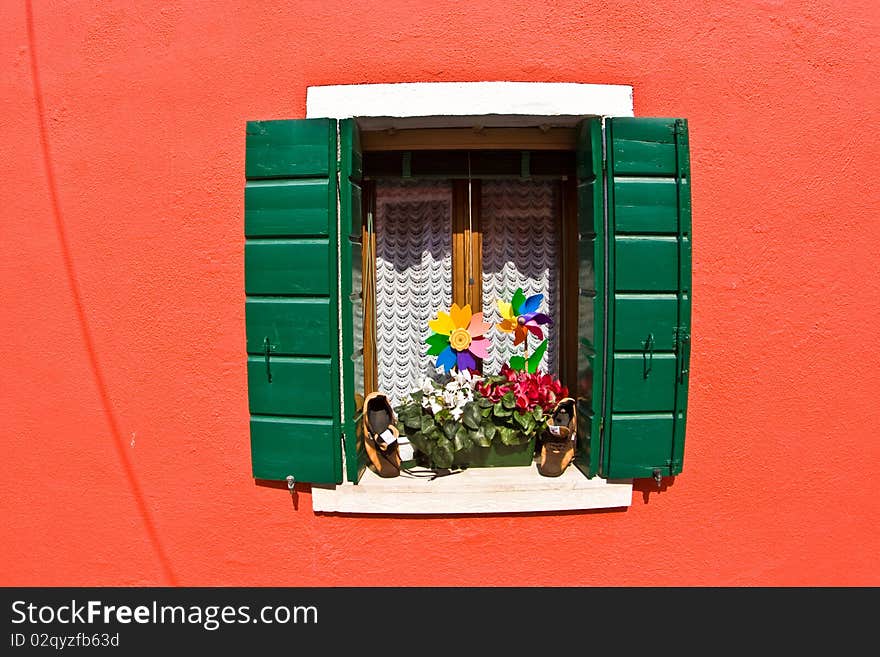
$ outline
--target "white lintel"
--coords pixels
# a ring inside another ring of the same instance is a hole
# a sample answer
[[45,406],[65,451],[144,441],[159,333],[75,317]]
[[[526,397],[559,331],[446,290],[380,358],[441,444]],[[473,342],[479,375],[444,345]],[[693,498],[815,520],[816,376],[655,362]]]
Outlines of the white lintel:
[[312,86],[307,89],[307,118],[357,118],[361,129],[452,127],[478,125],[485,127],[516,127],[532,125],[570,126],[587,116],[633,116],[633,90],[630,85],[492,81],[488,82],[443,82]]

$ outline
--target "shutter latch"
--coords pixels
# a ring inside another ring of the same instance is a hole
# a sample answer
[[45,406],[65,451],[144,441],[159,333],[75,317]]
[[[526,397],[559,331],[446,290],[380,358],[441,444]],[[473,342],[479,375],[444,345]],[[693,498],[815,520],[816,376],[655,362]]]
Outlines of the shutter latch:
[[652,333],[649,333],[644,343],[643,356],[643,378],[647,379],[652,369],[653,361],[653,355],[654,337]]
[[679,358],[681,362],[680,371],[679,382],[683,383],[689,371],[690,348],[691,336],[683,327],[680,332],[680,343]]
[[266,370],[268,383],[272,383],[272,379],[270,361],[270,353],[271,347],[268,336],[264,338],[265,358]]
[[652,472],[653,477],[657,484],[658,489],[661,488],[662,482],[662,474],[660,468],[654,468]]

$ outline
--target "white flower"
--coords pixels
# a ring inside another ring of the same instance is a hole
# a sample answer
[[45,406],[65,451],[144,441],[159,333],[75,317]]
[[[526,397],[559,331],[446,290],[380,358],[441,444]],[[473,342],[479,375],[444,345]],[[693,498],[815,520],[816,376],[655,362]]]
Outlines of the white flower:
[[443,405],[437,401],[440,398],[434,397],[429,398],[429,403],[432,413],[436,414],[443,409]]
[[451,415],[454,420],[458,420],[461,416],[463,413],[463,409],[457,406],[453,408],[452,407],[451,411]]
[[448,407],[453,408],[456,404],[456,392],[448,387],[443,391],[442,395],[442,399]]

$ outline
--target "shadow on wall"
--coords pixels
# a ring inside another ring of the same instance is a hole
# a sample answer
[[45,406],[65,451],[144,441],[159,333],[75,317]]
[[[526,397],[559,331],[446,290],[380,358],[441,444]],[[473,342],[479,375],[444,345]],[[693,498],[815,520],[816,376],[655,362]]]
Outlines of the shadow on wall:
[[299,510],[299,497],[301,492],[311,492],[310,484],[306,483],[296,483],[292,490],[286,481],[282,481],[255,479],[254,481],[255,485],[267,488],[272,488],[280,490],[288,490],[291,498],[292,507],[295,511]]
[[660,486],[658,487],[656,482],[652,479],[633,479],[633,490],[641,493],[644,505],[649,503],[651,494],[660,494],[666,491],[670,487],[674,485],[675,479],[673,476],[663,478]]

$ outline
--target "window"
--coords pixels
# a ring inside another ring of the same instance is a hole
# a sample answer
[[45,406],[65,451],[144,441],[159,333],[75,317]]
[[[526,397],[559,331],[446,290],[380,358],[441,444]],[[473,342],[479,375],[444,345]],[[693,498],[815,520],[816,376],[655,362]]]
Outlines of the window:
[[[574,377],[561,375],[559,364],[574,361],[564,353],[566,332],[574,339],[575,325],[566,330],[561,318],[576,314],[576,280],[566,281],[562,273],[562,244],[577,241],[573,214],[563,217],[564,197],[573,191],[574,161],[572,152],[551,152],[537,158],[539,174],[529,171],[532,153],[526,150],[486,151],[364,151],[364,228],[375,246],[364,248],[364,266],[372,283],[365,291],[366,321],[376,324],[366,330],[376,339],[365,343],[367,370],[376,369],[377,389],[388,394],[394,405],[418,386],[422,377],[434,375],[434,358],[425,355],[426,328],[436,311],[456,303],[483,312],[490,324],[501,321],[495,299],[508,298],[521,286],[527,295],[543,293],[549,314],[557,320],[545,328],[548,344],[543,369],[561,377],[574,388]],[[495,340],[484,364],[485,372],[495,372],[516,353],[509,341]],[[561,305],[568,300],[568,313],[562,313]]]
[[[408,373],[420,367],[421,348],[409,327],[394,328],[394,318],[411,311],[430,312],[453,300],[488,309],[498,290],[523,283],[547,294],[554,322],[551,365],[576,394],[581,422],[577,459],[578,485],[681,473],[686,410],[690,312],[690,207],[686,120],[563,116],[555,128],[544,120],[496,117],[492,120],[519,124],[515,128],[472,125],[389,130],[367,119],[316,119],[250,122],[247,131],[245,206],[248,375],[253,474],[258,479],[285,479],[356,488],[366,463],[356,444],[353,420],[358,397],[377,387],[395,395],[413,387]],[[528,222],[528,236],[541,242],[537,256],[517,262],[518,217]],[[549,508],[584,508],[554,501]],[[399,357],[404,366],[384,366]]]

